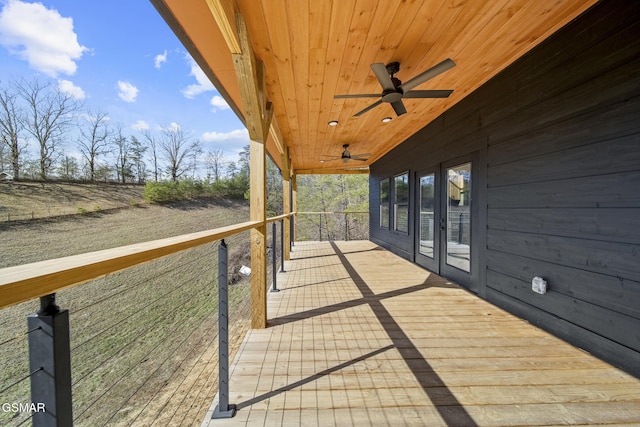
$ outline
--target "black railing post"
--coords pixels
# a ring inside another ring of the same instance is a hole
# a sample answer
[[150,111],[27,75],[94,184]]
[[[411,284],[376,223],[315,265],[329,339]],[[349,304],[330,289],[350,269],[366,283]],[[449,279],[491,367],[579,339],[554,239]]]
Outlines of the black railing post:
[[218,249],[218,292],[219,318],[218,322],[219,328],[218,334],[219,348],[219,404],[215,407],[212,419],[223,418],[230,418],[234,416],[236,412],[236,405],[229,403],[229,372],[228,317],[228,284],[227,280],[228,270],[228,256],[226,243],[222,240]]
[[290,246],[290,252],[293,248],[294,244],[294,221],[295,216],[291,215],[290,214],[289,218]]
[[34,409],[32,421],[34,427],[64,427],[73,425],[72,405],[70,340],[69,329],[69,310],[60,310],[55,301],[55,293],[40,298],[41,309],[28,317],[29,342],[29,362],[31,375],[31,401]]
[[350,240],[348,230],[349,229],[348,224],[348,216],[347,212],[344,212],[345,228],[345,241],[349,241]]
[[285,273],[284,264],[284,220],[283,218],[280,222],[281,240],[280,250],[281,262],[281,267],[280,271]]
[[460,213],[459,218],[459,223],[458,242],[460,245],[463,241],[463,213]]
[[279,289],[277,289],[277,267],[276,269],[277,261],[277,242],[276,227],[276,223],[272,221],[272,287],[271,292],[279,292]]

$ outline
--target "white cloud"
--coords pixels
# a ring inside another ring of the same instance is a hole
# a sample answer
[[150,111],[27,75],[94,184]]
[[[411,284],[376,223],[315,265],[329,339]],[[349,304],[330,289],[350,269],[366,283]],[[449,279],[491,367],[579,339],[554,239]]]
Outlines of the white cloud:
[[214,107],[213,110],[214,112],[218,110],[228,110],[231,108],[230,107],[226,101],[221,96],[217,95],[215,95],[210,101],[211,105]]
[[160,54],[155,57],[155,61],[154,65],[156,69],[160,69],[163,63],[165,63],[167,59],[167,55],[168,53],[166,49],[163,54]]
[[249,142],[249,135],[247,129],[238,129],[227,132],[222,133],[213,131],[204,133],[201,138],[203,142],[219,142],[230,141]]
[[118,85],[119,93],[118,95],[123,101],[131,103],[135,102],[139,91],[137,87],[130,83],[122,81],[118,81]]
[[62,80],[58,80],[58,86],[60,91],[69,95],[73,98],[77,100],[81,100],[85,98],[85,94],[82,88],[81,88],[70,81],[61,79]]
[[197,83],[188,86],[182,90],[183,95],[187,98],[191,99],[200,94],[209,91],[215,90],[215,88],[209,80],[205,74],[194,60],[190,56],[186,56],[187,62],[191,69],[190,75],[195,77]]
[[181,128],[181,127],[178,123],[174,122],[173,121],[170,125],[162,129],[164,129],[172,132],[176,132],[180,130]]
[[142,120],[138,120],[131,126],[134,130],[141,131],[149,130],[150,128],[149,124],[146,121]]
[[28,62],[31,68],[55,78],[60,74],[73,75],[77,69],[77,62],[88,48],[78,43],[77,36],[73,29],[73,18],[62,17],[56,9],[48,9],[41,3],[29,3],[18,0],[9,0],[4,6],[0,14],[0,44],[5,47],[13,54]]

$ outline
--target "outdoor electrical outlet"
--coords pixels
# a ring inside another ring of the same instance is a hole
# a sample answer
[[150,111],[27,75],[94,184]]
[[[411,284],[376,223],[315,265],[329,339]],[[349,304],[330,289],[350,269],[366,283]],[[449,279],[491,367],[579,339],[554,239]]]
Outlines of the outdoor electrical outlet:
[[547,290],[547,281],[542,278],[537,276],[533,278],[532,283],[532,290],[537,293],[540,294],[545,294]]

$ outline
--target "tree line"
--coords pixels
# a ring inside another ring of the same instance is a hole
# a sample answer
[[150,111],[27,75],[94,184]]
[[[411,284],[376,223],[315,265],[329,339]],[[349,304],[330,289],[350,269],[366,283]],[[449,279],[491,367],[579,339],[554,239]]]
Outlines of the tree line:
[[[368,175],[364,174],[360,175],[298,175],[298,212],[368,212],[369,200]],[[369,233],[369,214],[356,213],[318,214],[298,214],[298,231],[300,240],[339,240],[368,239]]]
[[[175,125],[153,132],[145,130],[138,135],[127,135],[123,124],[112,123],[106,111],[88,109],[80,102],[51,82],[34,79],[17,78],[5,83],[0,81],[0,171],[14,180],[26,179],[47,180],[55,179],[147,184],[144,196],[151,202],[165,202],[194,197],[209,196],[237,198],[247,197],[249,189],[249,145],[242,148],[236,161],[226,159],[221,150],[212,149],[204,152],[200,141],[192,138],[187,131]],[[317,211],[368,210],[368,188],[367,177],[362,175],[323,175],[319,176],[300,176],[300,210]],[[343,230],[347,236],[353,231],[366,232],[366,222],[357,216],[328,216],[307,217],[310,236],[332,238],[331,229]],[[270,216],[282,213],[282,177],[275,163],[267,159],[267,209]]]
[[107,112],[100,110],[92,110],[69,94],[63,91],[52,82],[35,79],[16,78],[7,82],[0,82],[0,171],[15,180],[26,179],[48,180],[53,179],[120,182],[125,183],[144,183],[149,180],[157,181],[201,177],[204,169],[207,181],[215,182],[225,179],[232,179],[241,173],[243,158],[236,162],[225,159],[221,150],[210,150],[204,152],[200,141],[192,138],[188,132],[175,124],[154,132],[145,129],[138,135],[127,135],[122,123],[112,123]]

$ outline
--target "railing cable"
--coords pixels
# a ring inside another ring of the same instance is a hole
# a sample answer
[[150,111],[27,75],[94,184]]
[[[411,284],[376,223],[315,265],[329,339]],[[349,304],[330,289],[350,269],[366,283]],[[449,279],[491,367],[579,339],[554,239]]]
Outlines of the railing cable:
[[[74,421],[80,419],[80,417],[92,407],[109,392],[119,383],[125,378],[126,378],[131,371],[141,364],[141,362],[149,357],[154,351],[172,337],[168,336],[157,342],[147,353],[142,356],[138,362],[133,364],[114,382],[102,393],[74,417]],[[192,300],[200,297],[200,294],[195,294],[188,300]],[[178,324],[181,325],[191,318],[186,317]],[[136,339],[141,337],[143,335],[138,335]],[[153,328],[150,327],[146,330],[148,331]],[[131,345],[135,340],[127,344]],[[183,283],[176,287],[180,288]],[[118,408],[117,412],[122,408]],[[204,289],[205,293],[208,290]]]
[[8,386],[1,390],[0,391],[0,395],[4,394],[7,391],[13,387],[25,381],[31,377],[36,373],[41,371],[45,369],[41,367],[31,372],[27,375],[19,379]]

